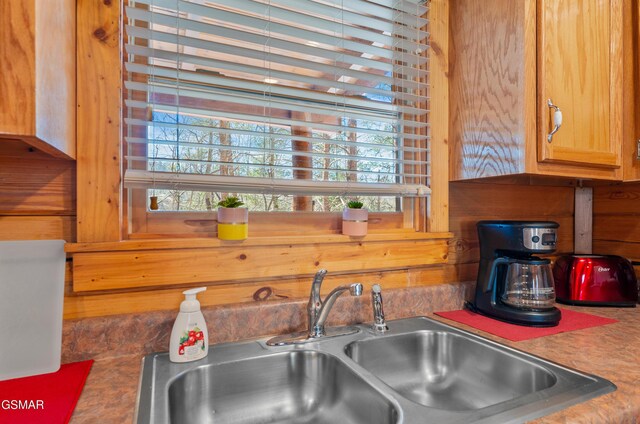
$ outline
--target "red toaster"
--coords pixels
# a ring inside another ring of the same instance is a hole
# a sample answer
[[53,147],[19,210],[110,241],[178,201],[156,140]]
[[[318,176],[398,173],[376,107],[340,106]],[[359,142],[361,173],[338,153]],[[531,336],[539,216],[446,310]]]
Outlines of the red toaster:
[[620,256],[606,255],[566,255],[558,258],[555,262],[553,268],[553,273],[557,302],[574,305],[591,306],[602,306],[635,307],[638,300],[638,285],[633,266],[630,261]]

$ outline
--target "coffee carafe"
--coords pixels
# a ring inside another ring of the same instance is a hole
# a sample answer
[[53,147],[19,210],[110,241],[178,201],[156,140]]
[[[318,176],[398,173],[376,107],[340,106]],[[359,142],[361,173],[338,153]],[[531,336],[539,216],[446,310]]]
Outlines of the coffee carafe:
[[562,314],[555,306],[555,293],[552,273],[549,260],[534,256],[535,254],[552,253],[556,246],[556,231],[559,226],[556,222],[500,221],[479,221],[477,226],[480,248],[480,261],[474,302],[472,306],[476,311],[498,319],[516,324],[534,326],[557,326]]

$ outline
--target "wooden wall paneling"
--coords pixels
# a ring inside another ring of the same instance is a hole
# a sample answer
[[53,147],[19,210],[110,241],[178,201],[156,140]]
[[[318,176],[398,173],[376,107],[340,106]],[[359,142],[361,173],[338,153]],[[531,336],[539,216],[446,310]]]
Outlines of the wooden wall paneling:
[[33,240],[62,239],[69,242],[73,242],[76,238],[75,229],[75,217],[71,216],[4,216],[0,215],[0,240]]
[[624,243],[617,240],[612,241],[608,240],[594,240],[594,252],[600,254],[605,254],[622,256],[627,258],[630,260],[640,261],[640,242],[628,242]]
[[432,192],[429,202],[428,225],[428,231],[438,232],[448,231],[449,223],[449,188],[448,184],[449,164],[449,33],[449,14],[450,2],[446,0],[433,0],[430,5],[429,17],[430,21],[430,39],[429,62],[430,72],[429,76],[430,92],[429,120],[430,124],[430,149],[431,175],[430,180]]
[[614,254],[640,261],[640,183],[608,186],[598,186],[594,188],[594,234],[593,247],[594,253],[603,254]]
[[624,216],[635,215],[640,214],[640,183],[631,183],[627,184],[620,184],[594,187],[594,216],[613,216],[617,215]]
[[523,96],[526,81],[525,54],[528,47],[525,40],[524,15],[526,0],[493,0],[485,1],[463,0],[451,2],[451,47],[450,51],[451,85],[451,123],[450,130],[452,165],[450,171],[451,180],[487,177],[524,172],[524,148],[527,137],[525,122],[525,102],[533,100]]
[[6,140],[0,143],[0,199],[0,215],[64,215],[75,216],[75,162],[57,159],[38,151],[18,140]]
[[[184,297],[181,293],[185,288],[170,288],[145,291],[124,292],[104,294],[70,294],[65,298],[64,319],[71,319],[127,313],[135,313],[169,309],[177,310]],[[459,266],[443,265],[385,271],[366,272],[343,275],[330,272],[324,280],[321,293],[323,297],[338,285],[361,281],[367,293],[373,284],[380,284],[384,290],[440,284],[443,280],[454,281],[468,281],[474,279],[477,271],[475,264]],[[290,299],[308,299],[312,276],[295,278],[284,278],[260,280],[253,282],[234,284],[220,284],[208,286],[206,291],[198,295],[199,300],[203,306],[256,302],[274,301]]]
[[325,268],[333,272],[353,272],[363,270],[380,270],[445,263],[447,256],[447,244],[445,240],[411,240],[364,243],[349,243],[318,245],[249,246],[245,248],[191,249],[121,252],[76,253],[73,260],[74,288],[75,292],[197,284],[208,282],[224,282],[287,276],[312,275],[320,268]]
[[121,154],[121,84],[122,74],[120,21],[122,2],[77,0],[77,43],[78,107],[77,134],[78,138],[77,155],[77,211],[78,241],[87,242],[117,241],[121,239]]
[[8,160],[0,156],[0,180],[3,184],[0,188],[0,215],[5,214],[48,214],[75,215],[75,163],[69,161],[61,162],[54,162],[46,160]]
[[451,187],[451,216],[456,218],[472,216],[494,216],[496,219],[514,217],[525,214],[532,215],[536,214],[547,217],[573,215],[573,188],[569,186],[537,186],[515,185],[499,185],[470,182],[452,182]]
[[0,143],[0,240],[64,239],[69,242],[75,242],[75,162],[54,158],[26,144],[20,140],[5,140]]
[[599,250],[602,242],[618,242],[621,244],[629,243],[627,244],[640,243],[640,215],[596,215],[594,218],[594,226],[596,230],[594,232],[594,253],[607,253]]
[[408,269],[408,280],[407,284],[409,287],[453,283],[472,281],[476,279],[477,274],[478,262],[468,263],[450,264],[435,266],[415,268]]

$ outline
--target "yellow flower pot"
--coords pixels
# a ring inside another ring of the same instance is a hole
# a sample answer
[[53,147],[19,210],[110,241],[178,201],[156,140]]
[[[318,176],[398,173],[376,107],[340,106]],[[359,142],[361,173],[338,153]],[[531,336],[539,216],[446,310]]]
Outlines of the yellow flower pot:
[[218,223],[218,238],[222,240],[243,240],[248,238],[248,223],[240,223],[238,224],[234,223],[232,224]]
[[218,238],[222,240],[243,240],[248,238],[248,208],[228,208],[220,207],[218,210],[218,224],[217,228],[218,234]]

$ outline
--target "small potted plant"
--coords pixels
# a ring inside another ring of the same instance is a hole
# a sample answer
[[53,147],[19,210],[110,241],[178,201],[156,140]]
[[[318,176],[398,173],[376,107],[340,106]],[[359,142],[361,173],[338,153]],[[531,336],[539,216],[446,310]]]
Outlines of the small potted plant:
[[368,220],[368,210],[363,207],[363,203],[359,201],[349,201],[346,208],[343,210],[342,223],[342,234],[350,236],[364,236],[367,234]]
[[245,207],[240,207],[245,204],[238,198],[233,196],[229,196],[218,202],[218,223],[217,228],[218,234],[218,238],[222,240],[245,240],[248,236],[248,209]]

